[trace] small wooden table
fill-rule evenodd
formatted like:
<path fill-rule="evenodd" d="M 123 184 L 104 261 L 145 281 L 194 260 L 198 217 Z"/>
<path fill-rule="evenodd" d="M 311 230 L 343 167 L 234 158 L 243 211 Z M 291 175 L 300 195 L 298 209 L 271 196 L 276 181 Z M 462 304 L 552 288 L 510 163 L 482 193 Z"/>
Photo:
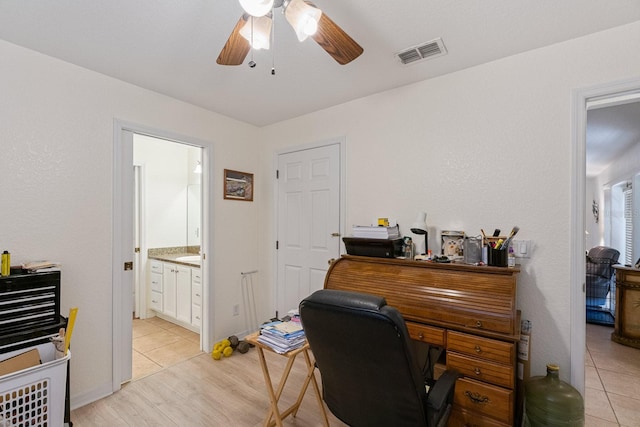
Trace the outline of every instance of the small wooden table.
<path fill-rule="evenodd" d="M 276 425 L 282 427 L 282 420 L 291 414 L 295 417 L 308 387 L 311 382 L 315 390 L 317 402 L 324 420 L 324 425 L 328 427 L 329 423 L 320 392 L 314 373 L 315 367 L 309 354 L 309 346 L 308 342 L 303 346 L 299 348 L 288 352 L 284 354 L 277 353 L 270 347 L 258 341 L 259 332 L 244 337 L 246 341 L 256 346 L 264 376 L 271 404 L 267 416 L 263 425 L 268 426 Z M 296 401 L 292 406 L 283 411 L 279 411 L 278 403 L 296 357 L 301 352 L 304 356 L 307 367 L 307 375 L 305 381 Z M 266 361 L 264 350 L 286 357 L 288 360 L 277 389 L 274 388 Z"/>
<path fill-rule="evenodd" d="M 634 268 L 619 266 L 614 266 L 616 272 L 615 276 L 616 288 L 615 327 L 614 331 L 611 335 L 611 339 L 615 342 L 631 347 L 640 348 L 640 270 Z"/>

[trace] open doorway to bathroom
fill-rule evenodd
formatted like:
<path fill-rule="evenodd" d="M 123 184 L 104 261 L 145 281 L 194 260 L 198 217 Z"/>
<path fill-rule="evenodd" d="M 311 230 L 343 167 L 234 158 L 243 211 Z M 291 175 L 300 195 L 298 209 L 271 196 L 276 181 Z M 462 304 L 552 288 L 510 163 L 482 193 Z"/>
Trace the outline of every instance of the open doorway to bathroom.
<path fill-rule="evenodd" d="M 202 283 L 201 264 L 202 148 L 152 136 L 133 133 L 134 190 L 134 222 L 135 260 L 134 265 L 139 266 L 134 273 L 132 339 L 132 380 L 138 379 L 201 353 L 200 334 L 202 314 Z"/>

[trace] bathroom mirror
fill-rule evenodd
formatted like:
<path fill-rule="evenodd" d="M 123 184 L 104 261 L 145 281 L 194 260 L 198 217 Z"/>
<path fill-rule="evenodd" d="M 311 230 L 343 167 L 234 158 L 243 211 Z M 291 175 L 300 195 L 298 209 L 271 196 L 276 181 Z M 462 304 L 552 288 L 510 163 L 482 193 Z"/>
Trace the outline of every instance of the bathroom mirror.
<path fill-rule="evenodd" d="M 201 244 L 201 185 L 199 184 L 187 185 L 187 246 L 200 246 Z"/>

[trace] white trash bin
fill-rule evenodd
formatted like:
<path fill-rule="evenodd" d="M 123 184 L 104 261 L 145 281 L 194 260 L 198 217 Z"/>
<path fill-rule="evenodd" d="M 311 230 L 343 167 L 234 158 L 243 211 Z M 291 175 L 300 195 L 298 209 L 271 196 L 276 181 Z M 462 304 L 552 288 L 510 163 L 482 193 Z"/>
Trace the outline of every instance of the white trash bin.
<path fill-rule="evenodd" d="M 2 354 L 0 354 L 0 361 L 7 359 L 35 348 L 39 350 L 41 364 L 5 375 L 0 376 L 0 427 L 62 427 L 64 423 L 67 370 L 68 362 L 71 356 L 70 350 L 64 358 L 55 359 L 55 346 L 51 343 L 46 343 Z"/>

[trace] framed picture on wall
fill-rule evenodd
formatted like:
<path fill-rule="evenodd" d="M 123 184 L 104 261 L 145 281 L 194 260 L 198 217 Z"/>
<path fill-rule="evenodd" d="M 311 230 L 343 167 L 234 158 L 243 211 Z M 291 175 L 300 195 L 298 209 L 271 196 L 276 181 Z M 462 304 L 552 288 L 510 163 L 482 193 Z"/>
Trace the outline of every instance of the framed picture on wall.
<path fill-rule="evenodd" d="M 253 174 L 249 173 L 225 169 L 224 172 L 224 199 L 247 201 L 253 201 Z"/>

